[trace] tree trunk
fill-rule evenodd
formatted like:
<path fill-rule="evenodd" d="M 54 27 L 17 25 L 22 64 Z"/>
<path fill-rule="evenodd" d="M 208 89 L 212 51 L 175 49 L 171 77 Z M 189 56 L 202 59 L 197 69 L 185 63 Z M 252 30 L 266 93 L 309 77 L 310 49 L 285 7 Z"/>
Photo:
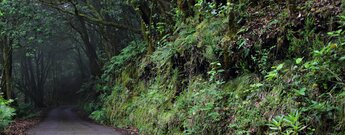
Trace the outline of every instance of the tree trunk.
<path fill-rule="evenodd" d="M 99 62 L 95 47 L 91 44 L 90 39 L 90 37 L 88 33 L 86 23 L 83 17 L 81 16 L 80 15 L 78 10 L 76 6 L 74 4 L 75 14 L 80 24 L 80 31 L 78 31 L 80 34 L 85 46 L 87 56 L 88 56 L 90 66 L 91 74 L 94 76 L 92 77 L 96 77 L 100 75 L 101 75 L 101 66 Z"/>
<path fill-rule="evenodd" d="M 1 41 L 2 60 L 2 76 L 1 85 L 1 89 L 4 93 L 6 99 L 11 99 L 12 97 L 12 46 L 12 42 L 10 38 L 4 37 Z"/>

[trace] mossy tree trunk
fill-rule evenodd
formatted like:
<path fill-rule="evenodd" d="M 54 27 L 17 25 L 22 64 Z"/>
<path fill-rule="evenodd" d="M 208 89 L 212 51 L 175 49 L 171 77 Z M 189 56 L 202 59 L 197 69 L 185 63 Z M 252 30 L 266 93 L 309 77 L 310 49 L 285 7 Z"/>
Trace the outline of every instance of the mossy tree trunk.
<path fill-rule="evenodd" d="M 194 1 L 196 0 L 177 0 L 177 6 L 182 13 L 183 13 L 185 17 L 193 16 L 194 14 L 193 8 L 196 2 Z"/>
<path fill-rule="evenodd" d="M 172 22 L 172 17 L 168 17 L 171 16 L 167 13 L 172 9 L 172 3 L 166 0 L 159 0 L 155 1 L 140 1 L 140 2 L 133 5 L 132 6 L 140 17 L 141 21 L 141 27 L 142 35 L 144 39 L 148 44 L 147 49 L 147 55 L 148 55 L 152 54 L 155 50 L 155 43 L 156 39 L 159 39 L 161 35 L 160 34 L 157 30 L 157 25 L 159 22 L 163 22 L 168 24 Z M 154 16 L 157 15 L 159 16 Z"/>
<path fill-rule="evenodd" d="M 93 77 L 99 77 L 97 76 L 101 75 L 101 66 L 96 52 L 96 48 L 92 45 L 89 34 L 87 28 L 85 19 L 81 16 L 77 7 L 75 4 L 73 4 L 74 8 L 75 15 L 79 22 L 80 28 L 81 29 L 79 29 L 75 27 L 74 28 L 80 35 L 84 43 L 85 48 L 87 56 L 88 56 L 90 67 L 91 73 Z"/>

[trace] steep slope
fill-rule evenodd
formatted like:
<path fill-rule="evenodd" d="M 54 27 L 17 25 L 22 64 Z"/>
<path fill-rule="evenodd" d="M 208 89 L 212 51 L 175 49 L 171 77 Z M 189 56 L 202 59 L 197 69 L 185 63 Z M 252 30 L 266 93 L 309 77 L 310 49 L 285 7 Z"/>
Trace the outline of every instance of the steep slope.
<path fill-rule="evenodd" d="M 340 1 L 322 0 L 311 0 L 303 1 L 296 0 L 294 4 L 282 2 L 264 1 L 255 2 L 245 1 L 239 1 L 220 7 L 210 3 L 206 6 L 197 3 L 194 8 L 195 14 L 187 18 L 176 18 L 176 25 L 173 31 L 156 42 L 157 46 L 152 54 L 146 53 L 146 43 L 140 41 L 134 42 L 122 51 L 120 55 L 114 57 L 105 68 L 105 72 L 96 87 L 103 94 L 96 100 L 84 106 L 86 110 L 93 111 L 91 117 L 100 122 L 122 127 L 137 127 L 142 134 L 284 134 L 306 134 L 345 133 L 344 97 L 345 61 L 345 15 L 342 11 L 342 7 L 345 3 Z"/>

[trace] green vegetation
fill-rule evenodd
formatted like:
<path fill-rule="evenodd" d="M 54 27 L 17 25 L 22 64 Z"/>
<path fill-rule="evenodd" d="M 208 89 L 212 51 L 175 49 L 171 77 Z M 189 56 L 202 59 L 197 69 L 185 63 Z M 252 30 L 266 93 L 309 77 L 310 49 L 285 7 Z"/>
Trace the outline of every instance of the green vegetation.
<path fill-rule="evenodd" d="M 12 118 L 15 114 L 15 110 L 12 108 L 8 106 L 11 101 L 7 101 L 2 98 L 2 96 L 0 96 L 0 130 L 1 130 L 11 123 Z"/>
<path fill-rule="evenodd" d="M 120 127 L 137 127 L 141 133 L 146 134 L 323 134 L 327 133 L 336 134 L 341 134 L 345 133 L 343 109 L 345 109 L 343 103 L 345 60 L 344 16 L 338 13 L 339 7 L 331 2 L 299 1 L 293 12 L 283 4 L 272 2 L 254 3 L 247 1 L 236 2 L 220 7 L 211 2 L 206 4 L 199 0 L 193 8 L 195 15 L 183 18 L 183 11 L 177 9 L 176 14 L 174 32 L 170 33 L 155 41 L 156 47 L 152 53 L 148 54 L 143 50 L 145 45 L 139 44 L 132 44 L 106 64 L 103 76 L 95 88 L 103 94 L 89 105 L 85 105 L 87 110 L 91 111 L 91 118 L 100 122 Z M 86 106 L 97 106 L 90 109 Z M 333 6 L 332 9 L 326 7 Z"/>
<path fill-rule="evenodd" d="M 284 134 L 288 135 L 307 134 L 345 134 L 345 0 L 165 0 L 58 0 L 54 1 L 44 0 L 0 0 L 1 81 L 0 88 L 6 101 L 0 98 L 1 107 L 7 108 L 0 115 L 5 121 L 0 127 L 7 125 L 13 115 L 13 109 L 8 108 L 10 99 L 16 101 L 10 105 L 17 109 L 17 117 L 31 118 L 35 113 L 34 107 L 38 108 L 70 103 L 81 105 L 91 118 L 100 123 L 122 128 L 137 128 L 140 134 L 240 134 Z"/>

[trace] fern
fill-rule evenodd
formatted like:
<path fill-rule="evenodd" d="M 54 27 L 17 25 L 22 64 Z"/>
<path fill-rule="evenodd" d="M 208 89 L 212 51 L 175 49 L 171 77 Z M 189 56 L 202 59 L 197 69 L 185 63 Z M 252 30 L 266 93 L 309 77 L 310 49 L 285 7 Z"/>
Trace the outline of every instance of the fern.
<path fill-rule="evenodd" d="M 8 106 L 12 101 L 7 101 L 3 99 L 1 95 L 0 96 L 0 131 L 10 124 L 12 122 L 12 118 L 15 114 L 15 109 L 12 108 Z"/>

